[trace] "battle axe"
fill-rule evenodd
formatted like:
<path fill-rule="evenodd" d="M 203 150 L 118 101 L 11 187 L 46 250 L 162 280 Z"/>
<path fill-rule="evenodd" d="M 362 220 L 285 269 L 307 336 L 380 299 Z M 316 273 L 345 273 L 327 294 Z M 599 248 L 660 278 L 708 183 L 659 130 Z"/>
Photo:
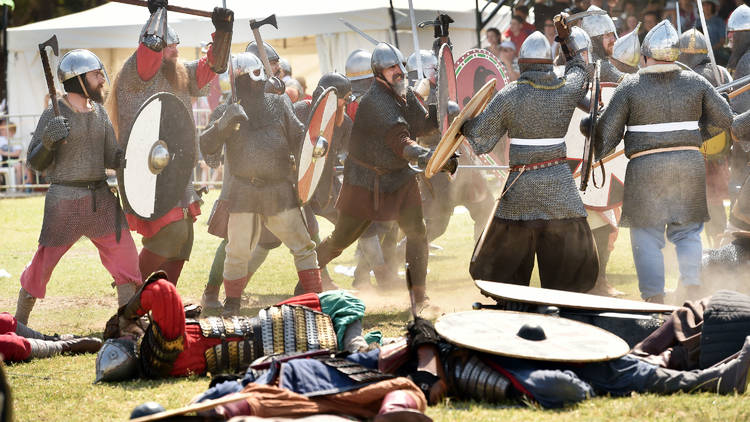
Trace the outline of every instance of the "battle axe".
<path fill-rule="evenodd" d="M 38 45 L 45 76 L 48 89 L 55 116 L 59 116 L 60 114 L 59 108 L 57 102 L 57 95 L 48 56 L 46 51 L 46 47 L 50 47 L 52 50 L 55 56 L 59 56 L 58 41 L 55 34 L 50 39 Z"/>
<path fill-rule="evenodd" d="M 265 70 L 267 77 L 270 78 L 274 76 L 270 64 L 262 39 L 259 28 L 264 25 L 269 24 L 278 29 L 275 13 L 260 21 L 253 19 L 249 21 L 251 30 L 252 30 L 258 49 L 259 54 Z"/>

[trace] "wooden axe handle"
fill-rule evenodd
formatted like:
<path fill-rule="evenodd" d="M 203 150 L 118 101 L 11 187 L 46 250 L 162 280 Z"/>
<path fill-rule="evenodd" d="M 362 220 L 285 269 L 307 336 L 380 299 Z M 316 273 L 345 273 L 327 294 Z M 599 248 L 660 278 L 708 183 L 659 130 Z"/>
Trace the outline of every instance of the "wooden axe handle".
<path fill-rule="evenodd" d="M 212 17 L 212 12 L 182 7 L 179 6 L 167 5 L 166 8 L 169 11 L 198 16 L 210 18 Z M 147 1 L 137 0 L 110 0 L 110 1 L 138 6 L 147 7 L 148 3 Z"/>
<path fill-rule="evenodd" d="M 55 116 L 59 116 L 60 114 L 59 107 L 57 101 L 57 94 L 53 78 L 48 56 L 46 51 L 46 47 L 40 45 L 40 54 L 43 67 L 51 104 L 52 104 Z"/>

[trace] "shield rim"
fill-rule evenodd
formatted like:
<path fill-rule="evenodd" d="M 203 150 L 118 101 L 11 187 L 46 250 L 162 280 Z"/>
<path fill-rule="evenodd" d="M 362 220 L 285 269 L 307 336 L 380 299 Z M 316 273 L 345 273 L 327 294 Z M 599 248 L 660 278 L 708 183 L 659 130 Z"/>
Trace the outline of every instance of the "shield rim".
<path fill-rule="evenodd" d="M 443 166 L 462 143 L 465 137 L 460 131 L 461 127 L 465 121 L 475 117 L 483 111 L 491 99 L 495 96 L 494 87 L 497 80 L 493 78 L 484 85 L 474 96 L 453 120 L 448 129 L 442 137 L 429 160 L 425 169 L 425 177 L 430 178 L 440 171 Z"/>
<path fill-rule="evenodd" d="M 457 74 L 451 48 L 446 42 L 441 47 L 439 52 L 438 61 L 439 67 L 437 81 L 437 103 L 438 121 L 440 133 L 443 134 L 447 131 L 450 125 L 448 121 L 448 104 L 442 104 L 443 92 L 447 90 L 445 97 L 448 99 L 445 101 L 453 101 L 457 104 Z M 441 77 L 443 73 L 448 77 L 446 84 Z"/>
<path fill-rule="evenodd" d="M 325 124 L 322 120 L 325 114 L 325 107 L 333 94 L 335 99 L 332 103 L 337 107 L 338 95 L 335 87 L 327 87 L 313 105 L 305 126 L 305 135 L 299 149 L 300 164 L 297 169 L 297 191 L 299 198 L 303 205 L 309 202 L 314 195 L 331 151 L 333 147 L 333 134 L 335 123 L 335 109 L 330 119 Z M 303 171 L 302 160 L 306 145 L 312 151 L 313 145 L 313 141 L 309 131 L 311 123 L 322 102 L 326 102 L 324 108 L 321 112 L 321 123 L 320 127 L 325 127 L 323 130 L 323 135 L 328 140 L 329 144 L 328 149 L 322 160 L 318 159 L 312 162 Z M 302 182 L 312 166 L 313 172 L 306 199 L 302 191 Z M 321 135 L 317 135 L 314 140 L 316 140 Z"/>
<path fill-rule="evenodd" d="M 126 186 L 124 173 L 125 167 L 120 167 L 116 172 L 117 179 L 119 188 L 118 189 L 126 212 L 134 215 L 146 221 L 155 221 L 167 214 L 175 205 L 179 204 L 179 199 L 170 207 L 160 214 L 153 214 L 148 217 L 140 215 L 132 208 L 128 199 L 125 187 Z M 133 123 L 137 120 L 142 111 L 153 101 L 158 97 L 164 96 L 172 98 L 178 101 L 183 107 L 184 113 L 192 128 L 192 132 L 196 134 L 196 129 L 192 114 L 179 97 L 172 93 L 164 91 L 160 91 L 147 98 L 141 105 L 135 115 Z M 123 157 L 127 157 L 127 149 L 129 144 L 130 136 L 132 132 L 132 124 L 128 134 L 128 138 L 123 148 Z M 194 143 L 189 143 L 194 158 L 196 154 L 196 148 Z M 181 193 L 185 191 L 185 186 L 180 189 Z M 190 182 L 190 177 L 187 178 L 186 185 Z"/>
<path fill-rule="evenodd" d="M 550 362 L 576 362 L 581 363 L 610 361 L 626 355 L 630 350 L 628 344 L 620 337 L 601 328 L 571 319 L 539 314 L 498 310 L 473 310 L 447 314 L 438 318 L 434 324 L 436 331 L 450 343 L 474 350 L 499 356 Z M 614 352 L 607 351 L 597 354 L 589 352 L 589 358 L 576 358 L 554 356 L 554 348 L 552 356 L 537 356 L 529 353 L 525 354 L 520 353 L 504 352 L 500 350 L 494 350 L 481 344 L 473 344 L 464 338 L 458 338 L 445 328 L 446 321 L 459 315 L 469 314 L 478 315 L 479 313 L 500 315 L 504 314 L 528 318 L 530 324 L 539 321 L 559 321 L 564 324 L 579 328 L 593 334 L 600 340 L 608 338 L 613 350 L 617 347 L 621 349 Z"/>

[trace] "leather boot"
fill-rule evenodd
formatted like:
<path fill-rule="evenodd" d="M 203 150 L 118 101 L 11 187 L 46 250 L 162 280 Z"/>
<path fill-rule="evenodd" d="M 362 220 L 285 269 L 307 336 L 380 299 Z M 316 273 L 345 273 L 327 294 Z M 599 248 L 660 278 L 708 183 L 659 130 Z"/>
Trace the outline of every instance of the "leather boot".
<path fill-rule="evenodd" d="M 241 307 L 241 296 L 251 276 L 249 273 L 247 276 L 239 278 L 240 279 L 230 280 L 224 279 L 224 284 L 226 296 L 224 303 L 224 308 L 223 315 L 228 316 L 239 315 Z"/>
<path fill-rule="evenodd" d="M 241 297 L 226 297 L 224 301 L 222 315 L 226 317 L 236 316 L 240 314 L 241 306 Z"/>
<path fill-rule="evenodd" d="M 221 302 L 218 298 L 220 289 L 220 285 L 213 286 L 209 282 L 205 288 L 201 298 L 201 305 L 204 310 L 212 312 L 219 311 L 221 310 L 223 306 Z"/>
<path fill-rule="evenodd" d="M 664 294 L 660 294 L 658 295 L 652 296 L 644 299 L 645 302 L 649 303 L 664 304 L 664 300 L 665 296 Z"/>
<path fill-rule="evenodd" d="M 36 302 L 36 298 L 29 293 L 22 287 L 21 287 L 18 295 L 16 311 L 14 316 L 16 320 L 24 324 L 24 325 L 28 325 L 28 319 L 31 312 Z"/>
<path fill-rule="evenodd" d="M 703 370 L 679 371 L 658 367 L 651 380 L 647 383 L 649 392 L 661 393 L 688 392 L 696 390 L 726 394 L 736 392 L 742 394 L 746 392 L 748 380 L 748 372 L 750 368 L 750 336 L 748 336 L 738 356 L 728 361 Z"/>
<path fill-rule="evenodd" d="M 28 339 L 31 346 L 31 358 L 47 358 L 55 356 L 65 352 L 72 354 L 93 353 L 98 352 L 102 345 L 102 341 L 97 338 L 79 338 L 75 339 L 60 341 L 54 341 L 34 339 Z"/>
<path fill-rule="evenodd" d="M 118 304 L 118 308 L 123 306 L 127 304 L 132 297 L 136 294 L 137 288 L 136 283 L 125 283 L 127 284 L 116 285 L 117 296 Z"/>
<path fill-rule="evenodd" d="M 418 410 L 418 402 L 410 393 L 404 390 L 395 390 L 386 394 L 382 401 L 380 410 L 374 420 L 376 422 L 420 422 L 433 421 L 426 415 Z"/>

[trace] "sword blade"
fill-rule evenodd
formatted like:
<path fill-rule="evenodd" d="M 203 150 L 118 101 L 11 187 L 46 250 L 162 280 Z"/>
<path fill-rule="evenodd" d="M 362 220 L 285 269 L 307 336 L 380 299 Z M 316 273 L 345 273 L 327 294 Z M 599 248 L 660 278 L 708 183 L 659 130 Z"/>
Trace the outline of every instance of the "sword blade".
<path fill-rule="evenodd" d="M 378 45 L 379 41 L 375 40 L 375 39 L 358 28 L 344 19 L 339 17 L 339 21 L 352 30 L 374 45 Z"/>
<path fill-rule="evenodd" d="M 414 46 L 414 50 L 416 57 L 417 67 L 417 71 L 418 79 L 420 80 L 424 78 L 421 55 L 420 53 L 418 36 L 416 24 L 415 14 L 413 6 L 413 0 L 408 0 L 409 8 L 409 12 L 411 24 L 413 42 Z"/>
<path fill-rule="evenodd" d="M 702 6 L 702 0 L 697 0 L 698 6 L 699 15 L 701 22 L 701 30 L 706 40 L 708 53 L 711 63 L 716 82 L 718 84 L 723 82 L 723 80 L 717 66 L 713 51 L 713 49 L 708 30 Z"/>
<path fill-rule="evenodd" d="M 581 12 L 568 16 L 565 20 L 566 23 L 570 23 L 581 19 L 589 16 L 600 15 L 606 15 L 607 13 L 606 11 L 602 10 L 593 10 L 591 11 L 587 11 Z"/>
<path fill-rule="evenodd" d="M 720 93 L 739 86 L 743 86 L 750 82 L 750 75 L 746 75 L 731 82 L 721 85 L 717 86 L 715 89 Z"/>

